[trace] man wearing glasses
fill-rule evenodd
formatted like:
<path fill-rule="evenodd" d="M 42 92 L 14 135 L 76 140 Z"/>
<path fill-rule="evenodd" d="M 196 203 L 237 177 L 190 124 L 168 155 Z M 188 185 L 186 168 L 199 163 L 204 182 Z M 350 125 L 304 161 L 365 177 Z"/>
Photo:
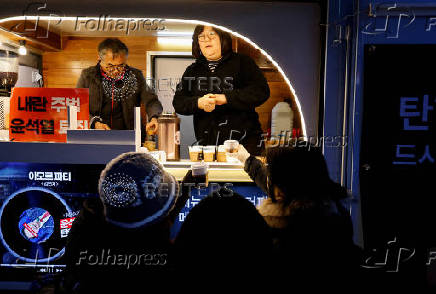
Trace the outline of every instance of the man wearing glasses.
<path fill-rule="evenodd" d="M 162 106 L 157 97 L 147 85 L 143 75 L 140 70 L 127 65 L 128 49 L 126 45 L 118 39 L 114 38 L 108 38 L 101 42 L 98 47 L 98 56 L 99 60 L 96 66 L 93 66 L 83 70 L 77 84 L 77 88 L 89 88 L 89 101 L 90 123 L 91 128 L 107 130 L 113 129 L 120 130 L 134 128 L 134 108 L 138 106 L 142 103 L 145 105 L 149 121 L 146 126 L 146 131 L 153 134 L 157 132 L 157 117 L 162 111 Z"/>

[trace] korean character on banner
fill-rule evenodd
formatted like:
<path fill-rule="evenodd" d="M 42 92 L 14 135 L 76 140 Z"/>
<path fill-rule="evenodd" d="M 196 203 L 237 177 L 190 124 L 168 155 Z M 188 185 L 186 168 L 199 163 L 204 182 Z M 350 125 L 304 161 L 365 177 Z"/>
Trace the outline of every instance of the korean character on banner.
<path fill-rule="evenodd" d="M 35 177 L 35 173 L 31 171 L 30 171 L 28 175 L 29 176 L 29 180 L 33 180 Z"/>
<path fill-rule="evenodd" d="M 180 212 L 179 214 L 179 218 L 178 218 L 180 222 L 184 222 L 184 221 L 186 217 L 186 213 Z"/>
<path fill-rule="evenodd" d="M 32 96 L 26 96 L 24 99 L 24 107 L 21 102 L 22 98 L 20 95 L 18 98 L 18 110 L 20 110 L 32 112 L 46 112 L 47 101 L 46 97 Z"/>
<path fill-rule="evenodd" d="M 26 126 L 24 120 L 19 118 L 15 118 L 13 119 L 12 119 L 10 127 L 12 133 L 19 133 L 24 134 L 25 132 L 24 130 Z"/>
<path fill-rule="evenodd" d="M 431 153 L 430 149 L 430 145 L 426 145 L 425 148 L 423 156 L 417 161 L 421 164 L 426 161 L 431 162 L 429 163 L 434 163 L 435 161 L 435 160 Z"/>
<path fill-rule="evenodd" d="M 30 111 L 39 112 L 46 112 L 47 110 L 47 104 L 48 102 L 46 97 L 45 96 L 43 97 L 28 97 L 31 99 L 32 103 L 32 110 Z"/>
<path fill-rule="evenodd" d="M 69 106 L 76 106 L 77 108 L 77 112 L 80 112 L 80 97 L 76 97 L 78 98 L 66 98 L 66 105 Z"/>
<path fill-rule="evenodd" d="M 65 134 L 67 133 L 68 125 L 68 120 L 60 120 L 59 123 L 60 123 L 59 132 L 61 134 Z"/>
<path fill-rule="evenodd" d="M 199 203 L 201 199 L 200 198 L 196 198 L 193 194 L 191 197 L 191 202 L 190 200 L 191 204 L 191 207 L 193 207 Z"/>
<path fill-rule="evenodd" d="M 417 97 L 400 97 L 400 117 L 403 118 L 403 129 L 409 131 L 425 131 L 429 130 L 429 124 L 428 115 L 434 108 L 430 103 L 429 95 L 424 95 L 422 99 L 420 99 Z M 416 110 L 419 110 L 421 103 L 422 100 L 422 112 Z M 411 118 L 415 118 L 411 122 Z"/>
<path fill-rule="evenodd" d="M 68 236 L 70 229 L 68 228 L 64 228 L 66 229 L 62 229 L 60 230 L 61 234 L 61 238 L 64 238 Z"/>
<path fill-rule="evenodd" d="M 255 206 L 256 205 L 256 201 L 255 197 L 244 197 L 249 201 Z"/>
<path fill-rule="evenodd" d="M 64 229 L 67 228 L 67 229 L 71 228 L 73 223 L 75 219 L 75 217 L 70 217 L 72 218 L 61 219 L 60 222 L 60 229 Z"/>
<path fill-rule="evenodd" d="M 35 180 L 44 180 L 44 172 L 35 172 Z"/>
<path fill-rule="evenodd" d="M 78 129 L 82 129 L 86 130 L 89 129 L 88 124 L 88 120 L 80 120 L 76 121 L 78 122 Z"/>
<path fill-rule="evenodd" d="M 58 113 L 59 112 L 62 110 L 66 110 L 66 98 L 64 97 L 52 97 L 51 100 L 51 109 L 56 109 Z"/>
<path fill-rule="evenodd" d="M 58 181 L 62 181 L 62 172 L 54 172 L 54 178 L 55 176 L 54 180 Z"/>
<path fill-rule="evenodd" d="M 393 162 L 394 165 L 416 165 L 415 153 L 416 151 L 416 145 L 401 145 L 397 144 L 396 147 L 395 155 L 395 159 Z"/>
<path fill-rule="evenodd" d="M 60 229 L 68 229 L 70 227 L 69 224 L 68 219 L 62 219 L 60 223 Z"/>
<path fill-rule="evenodd" d="M 41 134 L 54 134 L 54 120 L 40 120 L 41 130 Z"/>
<path fill-rule="evenodd" d="M 53 172 L 45 172 L 45 177 L 44 175 L 45 180 L 53 180 Z"/>
<path fill-rule="evenodd" d="M 35 131 L 38 135 L 39 133 L 39 126 L 40 128 L 39 120 L 36 119 L 36 120 L 29 119 L 27 124 L 26 126 L 26 130 L 29 131 Z"/>
<path fill-rule="evenodd" d="M 63 172 L 63 175 L 62 180 L 65 181 L 71 181 L 71 172 Z"/>

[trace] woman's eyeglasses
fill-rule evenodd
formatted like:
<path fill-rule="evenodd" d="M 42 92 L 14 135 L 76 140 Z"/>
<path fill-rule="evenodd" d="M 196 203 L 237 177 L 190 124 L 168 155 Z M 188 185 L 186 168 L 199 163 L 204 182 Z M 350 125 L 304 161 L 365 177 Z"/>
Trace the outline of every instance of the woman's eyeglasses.
<path fill-rule="evenodd" d="M 216 38 L 217 36 L 216 32 L 212 31 L 204 34 L 203 33 L 199 35 L 198 34 L 198 39 L 201 43 L 202 42 L 206 41 L 206 35 L 210 41 L 211 40 L 212 40 Z"/>

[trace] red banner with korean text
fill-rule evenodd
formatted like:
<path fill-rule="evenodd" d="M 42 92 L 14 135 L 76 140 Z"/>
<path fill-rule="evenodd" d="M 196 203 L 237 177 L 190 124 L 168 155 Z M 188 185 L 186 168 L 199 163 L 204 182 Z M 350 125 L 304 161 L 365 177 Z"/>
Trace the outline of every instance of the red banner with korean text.
<path fill-rule="evenodd" d="M 78 125 L 78 129 L 88 129 L 89 121 L 89 89 L 63 88 L 13 88 L 10 106 L 10 118 L 9 137 L 11 141 L 19 141 L 62 142 L 66 142 L 66 131 L 68 127 L 68 106 L 76 106 L 78 111 L 77 115 Z"/>

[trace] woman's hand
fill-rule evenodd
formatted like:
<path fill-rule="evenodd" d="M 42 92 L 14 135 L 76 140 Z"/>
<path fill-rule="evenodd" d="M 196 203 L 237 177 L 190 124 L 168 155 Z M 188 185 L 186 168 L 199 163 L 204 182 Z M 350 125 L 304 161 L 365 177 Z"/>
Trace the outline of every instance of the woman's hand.
<path fill-rule="evenodd" d="M 236 153 L 230 153 L 228 154 L 232 157 L 236 157 L 244 166 L 246 161 L 251 155 L 242 144 L 239 144 L 238 148 L 238 152 Z"/>
<path fill-rule="evenodd" d="M 209 97 L 214 99 L 215 100 L 215 104 L 218 105 L 222 105 L 227 104 L 227 99 L 225 95 L 223 94 L 213 94 L 210 96 Z"/>
<path fill-rule="evenodd" d="M 111 130 L 109 126 L 106 124 L 100 122 L 96 122 L 95 125 L 94 129 L 95 127 L 95 129 L 106 130 Z"/>
<path fill-rule="evenodd" d="M 207 94 L 202 97 L 198 99 L 198 108 L 203 110 L 206 112 L 212 112 L 215 108 L 215 99 L 211 98 L 212 94 Z"/>

